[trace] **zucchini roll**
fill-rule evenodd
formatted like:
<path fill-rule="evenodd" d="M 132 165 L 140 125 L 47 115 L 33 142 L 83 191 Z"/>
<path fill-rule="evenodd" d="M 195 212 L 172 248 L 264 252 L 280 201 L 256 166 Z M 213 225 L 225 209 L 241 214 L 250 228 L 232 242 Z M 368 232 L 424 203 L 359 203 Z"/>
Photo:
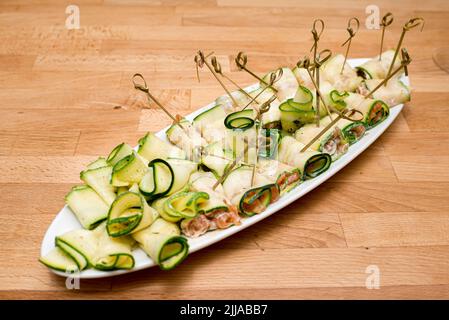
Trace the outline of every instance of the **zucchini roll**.
<path fill-rule="evenodd" d="M 336 127 L 338 127 L 341 131 L 346 141 L 348 141 L 349 145 L 351 145 L 356 142 L 362 138 L 366 131 L 365 124 L 361 121 L 353 121 L 355 122 L 345 119 L 341 119 L 336 123 Z M 338 115 L 334 114 L 334 118 Z"/>
<path fill-rule="evenodd" d="M 166 131 L 166 135 L 169 141 L 183 150 L 187 154 L 187 158 L 191 160 L 198 160 L 197 157 L 198 157 L 197 150 L 201 147 L 207 145 L 206 141 L 192 124 L 185 119 L 179 122 L 184 129 L 182 129 L 178 124 L 174 124 Z"/>
<path fill-rule="evenodd" d="M 240 218 L 237 211 L 237 208 L 227 199 L 222 185 L 218 184 L 216 188 L 213 188 L 217 181 L 217 180 L 213 174 L 209 172 L 195 172 L 190 179 L 190 190 L 197 192 L 204 192 L 208 194 L 209 198 L 204 202 L 199 205 L 199 209 L 200 215 L 193 218 L 184 219 L 181 223 L 181 228 L 184 234 L 190 237 L 198 236 L 210 230 L 221 229 L 225 229 L 231 226 L 240 224 Z"/>
<path fill-rule="evenodd" d="M 212 143 L 220 140 L 224 138 L 225 132 L 224 120 L 227 115 L 224 109 L 221 105 L 217 105 L 203 112 L 194 118 L 193 125 L 196 129 L 207 142 L 208 143 Z"/>
<path fill-rule="evenodd" d="M 118 237 L 136 232 L 151 225 L 158 216 L 158 212 L 149 206 L 144 198 L 141 194 L 133 192 L 125 192 L 120 194 L 112 204 L 109 210 L 107 222 L 107 228 L 108 234 L 112 237 Z"/>
<path fill-rule="evenodd" d="M 152 133 L 148 133 L 139 140 L 138 154 L 144 158 L 149 162 L 157 158 L 167 159 L 169 158 L 186 159 L 186 153 L 181 149 L 157 137 Z"/>
<path fill-rule="evenodd" d="M 357 75 L 356 71 L 346 62 L 343 72 L 341 72 L 342 68 L 345 58 L 341 53 L 332 57 L 321 66 L 320 70 L 320 74 L 323 80 L 330 82 L 334 88 L 340 91 L 354 91 L 360 84 L 363 79 Z"/>
<path fill-rule="evenodd" d="M 381 59 L 379 59 L 379 55 L 361 65 L 356 68 L 359 75 L 365 79 L 382 79 L 386 78 L 389 69 L 394 56 L 395 50 L 389 50 L 381 53 Z M 393 71 L 394 70 L 399 67 L 401 63 L 399 58 L 397 58 L 393 67 Z M 397 74 L 400 75 L 401 73 Z"/>
<path fill-rule="evenodd" d="M 114 166 L 112 171 L 111 180 L 112 185 L 116 187 L 130 186 L 135 183 L 139 183 L 148 170 L 147 164 L 145 159 L 133 151 L 133 152 L 117 162 Z"/>
<path fill-rule="evenodd" d="M 100 270 L 129 269 L 133 268 L 134 264 L 134 258 L 131 251 L 132 246 L 134 242 L 130 237 L 110 238 L 106 230 L 104 223 L 93 230 L 88 230 L 82 229 L 70 231 L 62 235 L 56 237 L 55 244 L 58 249 L 51 251 L 49 255 L 40 259 L 45 264 L 51 268 L 66 272 L 68 266 L 73 270 L 73 265 L 69 263 L 69 257 L 74 261 L 78 270 L 83 270 L 90 266 Z M 62 270 L 62 266 L 66 266 L 66 270 Z"/>
<path fill-rule="evenodd" d="M 363 121 L 367 129 L 370 129 L 377 125 L 383 121 L 388 117 L 389 113 L 389 108 L 387 104 L 381 100 L 368 98 L 365 99 L 362 95 L 355 93 L 349 93 L 345 100 L 349 108 L 353 108 L 359 111 L 363 114 Z"/>
<path fill-rule="evenodd" d="M 181 236 L 179 228 L 176 224 L 166 221 L 160 217 L 149 227 L 133 234 L 133 238 L 138 242 L 140 246 L 155 263 L 163 270 L 169 270 L 174 268 L 188 256 L 189 247 L 187 239 Z"/>
<path fill-rule="evenodd" d="M 240 110 L 250 102 L 251 100 L 245 93 L 239 90 L 240 91 L 237 91 L 231 92 L 231 95 L 234 99 L 238 105 L 235 105 L 231 98 L 226 94 L 219 97 L 215 100 L 216 104 L 221 106 L 226 113 L 231 113 Z"/>
<path fill-rule="evenodd" d="M 108 166 L 108 164 L 107 160 L 103 157 L 99 157 L 94 161 L 87 165 L 87 166 L 86 170 L 95 169 L 106 166 Z"/>
<path fill-rule="evenodd" d="M 223 187 L 226 197 L 230 200 L 232 204 L 236 206 L 241 213 L 250 216 L 263 212 L 267 208 L 269 204 L 276 201 L 279 197 L 279 190 L 276 184 L 271 181 L 266 177 L 255 173 L 255 182 L 253 186 L 251 186 L 253 169 L 249 166 L 242 165 L 231 172 L 223 183 Z"/>
<path fill-rule="evenodd" d="M 133 150 L 131 146 L 125 143 L 121 143 L 114 148 L 108 156 L 106 160 L 108 166 L 109 165 L 114 166 L 117 162 L 129 155 L 133 153 Z"/>
<path fill-rule="evenodd" d="M 201 164 L 206 167 L 217 177 L 219 177 L 223 175 L 226 169 L 233 159 L 233 155 L 232 151 L 227 151 L 223 150 L 223 144 L 219 142 L 216 142 L 209 145 L 205 148 L 205 153 L 202 155 Z"/>
<path fill-rule="evenodd" d="M 116 189 L 111 183 L 111 178 L 113 170 L 113 166 L 104 166 L 99 168 L 89 169 L 85 170 L 80 173 L 80 179 L 93 189 L 105 202 L 109 206 L 114 200 L 116 196 Z"/>
<path fill-rule="evenodd" d="M 152 204 L 154 208 L 158 211 L 162 218 L 170 222 L 177 222 L 185 218 L 193 218 L 197 216 L 200 212 L 200 205 L 204 203 L 209 199 L 209 195 L 204 192 L 194 192 L 182 191 L 165 198 L 158 199 Z"/>
<path fill-rule="evenodd" d="M 292 71 L 296 78 L 300 86 L 306 87 L 309 89 L 313 89 L 314 87 L 309 74 L 305 68 L 299 68 L 296 66 Z"/>
<path fill-rule="evenodd" d="M 67 254 L 63 250 L 58 247 L 54 247 L 47 255 L 39 257 L 39 262 L 52 269 L 58 271 L 70 273 L 75 272 L 80 270 L 76 262 Z"/>
<path fill-rule="evenodd" d="M 279 107 L 281 114 L 281 119 L 282 129 L 290 133 L 294 133 L 298 128 L 307 123 L 311 123 L 315 121 L 316 112 L 315 112 L 313 104 L 314 98 L 314 93 L 306 87 L 299 86 L 297 91 L 293 99 L 289 99 L 283 102 Z M 324 116 L 326 113 L 324 106 L 320 108 L 320 117 Z"/>
<path fill-rule="evenodd" d="M 310 146 L 310 149 L 313 150 L 326 153 L 331 155 L 333 162 L 339 158 L 345 153 L 347 152 L 349 145 L 348 141 L 345 138 L 341 130 L 338 126 L 334 126 L 330 128 L 319 138 Z M 295 139 L 305 145 L 309 143 L 312 139 L 322 131 L 324 127 L 328 125 L 331 120 L 328 116 L 321 119 L 319 128 L 314 124 L 309 124 L 305 125 L 299 129 L 295 133 Z"/>
<path fill-rule="evenodd" d="M 280 102 L 282 102 L 294 96 L 297 90 L 299 85 L 297 80 L 295 76 L 290 68 L 284 67 L 282 70 L 282 77 L 272 85 L 277 90 L 276 94 Z M 269 73 L 264 76 L 263 80 L 269 83 L 271 73 Z M 267 85 L 261 81 L 260 85 L 262 88 Z"/>
<path fill-rule="evenodd" d="M 257 174 L 264 176 L 269 180 L 277 184 L 279 190 L 281 195 L 287 192 L 297 185 L 301 182 L 301 173 L 299 169 L 283 163 L 276 160 L 270 159 L 264 159 L 262 158 L 258 160 L 257 169 Z"/>
<path fill-rule="evenodd" d="M 139 183 L 139 189 L 142 194 L 152 200 L 168 195 L 170 195 L 182 189 L 187 183 L 192 172 L 196 171 L 198 166 L 197 163 L 187 160 L 177 159 L 169 159 L 165 160 L 161 159 L 153 159 L 148 165 L 148 170 Z"/>
<path fill-rule="evenodd" d="M 289 165 L 297 168 L 300 170 L 303 180 L 316 177 L 327 170 L 330 167 L 332 160 L 330 155 L 326 153 L 321 153 L 310 149 L 303 152 L 300 152 L 305 145 L 290 136 L 284 136 L 282 139 L 278 148 L 278 160 Z"/>
<path fill-rule="evenodd" d="M 84 186 L 76 186 L 66 195 L 65 200 L 67 204 L 85 229 L 92 229 L 107 218 L 109 207 L 104 201 L 91 187 L 83 185 Z"/>
<path fill-rule="evenodd" d="M 373 98 L 381 100 L 385 102 L 390 107 L 410 101 L 410 91 L 409 87 L 400 80 L 395 78 L 389 80 L 386 86 L 382 86 L 373 93 Z M 380 79 L 366 79 L 359 88 L 358 92 L 364 95 L 368 94 L 372 90 L 383 81 Z"/>

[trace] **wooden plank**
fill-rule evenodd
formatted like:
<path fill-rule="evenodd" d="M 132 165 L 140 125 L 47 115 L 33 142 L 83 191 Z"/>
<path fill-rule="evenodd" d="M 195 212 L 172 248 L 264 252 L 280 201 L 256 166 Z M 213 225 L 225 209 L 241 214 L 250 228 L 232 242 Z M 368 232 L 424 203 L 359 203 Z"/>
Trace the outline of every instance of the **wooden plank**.
<path fill-rule="evenodd" d="M 391 163 L 397 176 L 399 181 L 418 181 L 441 182 L 445 182 L 449 181 L 449 156 L 441 156 L 437 155 L 427 156 L 391 156 Z"/>
<path fill-rule="evenodd" d="M 427 212 L 410 212 L 398 213 L 390 212 L 378 213 L 341 213 L 339 214 L 343 228 L 347 241 L 349 247 L 370 247 L 393 246 L 449 245 L 449 235 L 447 231 L 449 227 L 449 214 L 446 212 L 438 212 L 431 214 Z"/>

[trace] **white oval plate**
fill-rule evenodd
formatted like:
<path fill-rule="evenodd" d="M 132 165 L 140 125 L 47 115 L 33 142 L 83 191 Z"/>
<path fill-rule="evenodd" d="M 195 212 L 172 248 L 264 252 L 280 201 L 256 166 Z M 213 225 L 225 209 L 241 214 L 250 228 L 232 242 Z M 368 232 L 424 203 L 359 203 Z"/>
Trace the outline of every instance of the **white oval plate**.
<path fill-rule="evenodd" d="M 227 229 L 211 231 L 197 238 L 189 239 L 190 253 L 197 251 L 232 235 L 264 219 L 298 199 L 320 185 L 334 175 L 349 163 L 373 143 L 393 122 L 402 110 L 403 104 L 391 108 L 389 117 L 383 122 L 367 132 L 363 138 L 349 148 L 348 152 L 339 159 L 331 164 L 330 168 L 326 172 L 315 178 L 304 182 L 283 196 L 276 202 L 270 205 L 264 212 L 254 216 L 242 219 L 242 224 L 238 226 L 233 226 Z M 46 255 L 54 246 L 55 237 L 71 230 L 83 228 L 66 204 L 57 215 L 49 227 L 44 237 L 41 248 L 41 255 Z M 115 276 L 148 268 L 156 265 L 145 253 L 144 251 L 139 248 L 133 251 L 135 262 L 135 266 L 132 270 L 101 271 L 93 269 L 88 269 L 80 272 L 79 277 L 85 279 Z M 186 116 L 187 119 L 191 120 L 198 114 L 214 106 L 214 102 Z M 352 59 L 347 61 L 353 67 L 361 64 L 369 59 Z M 168 127 L 155 134 L 166 141 L 165 133 Z M 55 273 L 61 276 L 68 276 L 63 272 L 52 270 Z M 253 90 L 257 88 L 258 84 L 245 88 L 248 90 Z M 404 83 L 409 84 L 408 78 L 403 77 Z"/>

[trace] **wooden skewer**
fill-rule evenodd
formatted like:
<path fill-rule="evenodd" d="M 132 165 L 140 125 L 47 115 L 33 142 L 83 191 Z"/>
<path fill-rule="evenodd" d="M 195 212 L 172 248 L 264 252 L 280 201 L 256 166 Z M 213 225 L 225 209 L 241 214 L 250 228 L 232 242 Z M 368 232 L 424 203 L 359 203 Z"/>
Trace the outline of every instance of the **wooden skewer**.
<path fill-rule="evenodd" d="M 219 74 L 220 75 L 224 78 L 226 79 L 234 85 L 237 89 L 243 93 L 252 100 L 252 96 L 242 88 L 235 82 L 229 77 L 223 73 L 221 66 L 221 65 L 218 61 L 214 55 L 211 59 L 211 63 L 213 68 L 214 68 L 215 73 Z M 258 103 L 257 101 L 254 102 Z"/>
<path fill-rule="evenodd" d="M 298 62 L 297 65 L 299 67 L 303 67 L 307 72 L 310 78 L 312 83 L 314 86 L 316 90 L 317 95 L 323 104 L 330 118 L 332 119 L 332 116 L 330 111 L 329 108 L 325 102 L 322 94 L 318 85 L 314 79 L 313 75 L 312 74 L 309 69 L 310 69 L 310 61 L 307 57 L 303 60 Z"/>
<path fill-rule="evenodd" d="M 266 89 L 270 87 L 281 78 L 282 78 L 283 72 L 282 68 L 280 68 L 273 72 L 270 74 L 270 85 L 264 87 L 256 96 L 250 98 L 253 98 L 241 109 L 242 111 L 246 109 L 248 106 L 252 104 L 252 102 L 256 100 Z M 270 104 L 272 102 L 271 100 Z"/>
<path fill-rule="evenodd" d="M 246 67 L 246 66 L 248 59 L 246 54 L 243 53 L 245 52 L 239 52 L 236 58 L 235 57 L 235 62 L 239 70 L 244 70 L 259 81 L 263 83 L 268 86 L 269 86 L 269 83 L 268 83 L 264 80 L 258 76 Z M 278 92 L 277 88 L 271 87 L 275 92 Z"/>
<path fill-rule="evenodd" d="M 360 24 L 359 20 L 355 17 L 352 18 L 348 20 L 347 30 L 349 34 L 349 38 L 341 45 L 344 46 L 347 42 L 348 44 L 346 51 L 345 56 L 345 57 L 340 74 L 342 74 L 346 63 L 349 51 L 351 45 L 352 39 L 356 34 L 359 29 Z M 355 21 L 356 25 L 356 29 L 355 32 L 351 25 L 352 21 Z"/>
<path fill-rule="evenodd" d="M 199 50 L 197 55 L 196 55 L 194 60 L 197 66 L 198 67 L 202 67 L 204 64 L 209 69 L 212 74 L 222 87 L 230 98 L 235 106 L 237 107 L 239 106 L 237 102 L 230 92 L 221 80 L 214 71 L 212 67 L 209 63 L 201 50 Z"/>
<path fill-rule="evenodd" d="M 403 42 L 406 32 L 422 24 L 421 28 L 421 32 L 423 30 L 424 26 L 424 19 L 420 17 L 410 19 L 407 23 L 404 24 L 402 32 L 396 48 L 395 51 L 393 58 L 386 76 L 386 78 L 389 78 L 390 72 L 391 74 L 396 59 Z M 388 81 L 388 79 L 384 84 L 386 85 Z"/>
<path fill-rule="evenodd" d="M 313 37 L 314 43 L 310 51 L 313 51 L 313 57 L 314 61 L 317 57 L 317 55 L 318 43 L 320 38 L 324 30 L 325 24 L 323 20 L 321 19 L 315 19 L 313 25 L 311 32 Z M 317 24 L 318 23 L 322 24 L 321 25 L 321 29 L 319 33 L 316 28 Z M 313 75 L 315 75 L 315 68 L 313 71 Z"/>
<path fill-rule="evenodd" d="M 143 92 L 146 93 L 148 101 L 151 102 L 151 100 L 155 102 L 157 106 L 163 110 L 173 121 L 173 123 L 177 125 L 186 132 L 186 128 L 185 128 L 179 123 L 179 119 L 178 119 L 174 116 L 150 93 L 145 79 L 142 74 L 138 73 L 137 73 L 133 75 L 132 79 L 134 86 L 134 88 Z M 142 79 L 144 83 L 143 84 L 136 82 L 136 78 L 138 78 Z"/>
<path fill-rule="evenodd" d="M 382 33 L 381 40 L 379 57 L 379 61 L 381 61 L 382 54 L 383 48 L 384 36 L 386 27 L 392 24 L 394 17 L 393 19 L 393 14 L 390 12 L 389 12 L 383 16 L 382 21 L 380 25 L 382 28 Z"/>
<path fill-rule="evenodd" d="M 329 49 L 325 49 L 320 52 L 315 59 L 314 64 L 316 72 L 315 77 L 316 75 L 316 79 L 315 83 L 317 87 L 316 94 L 316 123 L 318 128 L 320 124 L 320 110 L 319 112 L 320 104 L 320 99 L 318 99 L 318 95 L 320 95 L 321 96 L 321 100 L 324 102 L 324 100 L 322 97 L 320 91 L 320 76 L 319 69 L 323 63 L 324 63 L 331 57 L 332 53 Z M 331 114 L 326 104 L 324 103 L 323 102 L 325 108 L 328 115 L 332 118 Z M 325 55 L 323 58 L 321 57 Z"/>

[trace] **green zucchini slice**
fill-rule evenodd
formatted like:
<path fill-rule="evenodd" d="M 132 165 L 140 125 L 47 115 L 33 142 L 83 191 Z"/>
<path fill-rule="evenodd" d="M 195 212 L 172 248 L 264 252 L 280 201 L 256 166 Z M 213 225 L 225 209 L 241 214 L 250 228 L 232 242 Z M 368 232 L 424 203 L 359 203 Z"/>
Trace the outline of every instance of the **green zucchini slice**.
<path fill-rule="evenodd" d="M 279 195 L 279 191 L 277 185 L 262 175 L 255 173 L 254 185 L 252 185 L 252 177 L 253 171 L 251 166 L 240 166 L 231 172 L 223 183 L 223 188 L 226 196 L 232 204 L 236 206 L 241 213 L 250 216 L 263 212 L 267 208 L 268 204 L 277 200 Z"/>
<path fill-rule="evenodd" d="M 330 167 L 332 160 L 329 154 L 311 150 L 310 149 L 303 152 L 300 152 L 305 145 L 290 136 L 284 136 L 280 142 L 278 154 L 278 160 L 289 165 L 297 168 L 301 171 L 302 179 L 304 180 L 315 177 L 323 173 Z"/>
<path fill-rule="evenodd" d="M 68 255 L 64 251 L 58 247 L 54 247 L 48 254 L 44 256 L 39 258 L 39 261 L 48 267 L 55 270 L 64 272 L 71 273 L 78 271 L 78 266 L 76 262 Z"/>
<path fill-rule="evenodd" d="M 179 148 L 157 137 L 152 133 L 148 133 L 139 140 L 139 145 L 137 153 L 150 162 L 155 159 L 158 158 L 166 159 L 171 158 L 186 159 L 186 153 Z"/>
<path fill-rule="evenodd" d="M 94 161 L 88 164 L 86 170 L 95 169 L 109 165 L 104 157 L 99 157 Z"/>
<path fill-rule="evenodd" d="M 341 93 L 337 90 L 332 90 L 329 95 L 330 101 L 331 106 L 332 106 L 338 110 L 341 111 L 347 107 L 347 103 L 343 100 L 349 95 L 347 92 L 343 92 Z"/>
<path fill-rule="evenodd" d="M 170 197 L 158 200 L 154 205 L 160 214 L 162 218 L 168 221 L 172 222 L 176 222 L 182 219 L 187 218 L 192 218 L 196 216 L 201 212 L 200 207 L 201 204 L 206 202 L 209 198 L 208 194 L 204 192 L 179 192 L 170 196 Z"/>
<path fill-rule="evenodd" d="M 125 186 L 129 186 L 135 183 L 139 183 L 142 178 L 147 172 L 148 168 L 142 157 L 140 157 L 137 153 L 133 152 L 117 162 L 114 166 L 113 169 L 111 180 L 112 185 L 118 187 Z"/>
<path fill-rule="evenodd" d="M 360 121 L 357 121 L 353 122 L 349 120 L 345 119 L 340 119 L 336 124 L 336 126 L 340 128 L 344 137 L 349 143 L 351 145 L 360 140 L 363 136 L 365 134 L 366 130 L 364 123 Z"/>
<path fill-rule="evenodd" d="M 81 172 L 80 176 L 81 180 L 85 182 L 89 186 L 109 205 L 113 202 L 116 196 L 115 187 L 111 183 L 111 177 L 113 168 L 110 166 L 105 166 L 97 168 L 86 170 Z"/>
<path fill-rule="evenodd" d="M 234 112 L 230 114 L 225 118 L 224 123 L 226 127 L 226 128 L 234 130 L 235 129 L 245 130 L 250 128 L 254 126 L 255 122 L 254 117 L 254 110 L 250 109 L 246 109 L 246 110 Z"/>
<path fill-rule="evenodd" d="M 148 164 L 149 169 L 142 179 L 139 184 L 139 188 L 143 195 L 151 197 L 149 199 L 154 199 L 163 196 L 168 193 L 173 185 L 174 181 L 174 174 L 173 170 L 171 166 L 167 161 L 160 159 L 154 159 Z"/>
<path fill-rule="evenodd" d="M 296 186 L 301 183 L 301 171 L 297 168 L 288 165 L 273 159 L 265 159 L 261 158 L 263 159 L 259 159 L 257 170 L 258 174 L 265 176 L 269 180 L 277 185 L 281 195 L 289 191 Z"/>
<path fill-rule="evenodd" d="M 201 128 L 208 125 L 209 124 L 216 121 L 218 119 L 223 119 L 226 117 L 226 113 L 222 106 L 220 105 L 216 105 L 213 107 L 203 112 L 196 116 L 193 120 L 193 126 L 197 128 Z"/>
<path fill-rule="evenodd" d="M 133 234 L 133 238 L 138 242 L 140 246 L 155 263 L 163 270 L 171 270 L 183 261 L 188 256 L 189 247 L 187 239 L 181 236 L 179 228 L 176 224 L 166 221 L 163 219 L 159 218 L 149 227 Z"/>
<path fill-rule="evenodd" d="M 107 218 L 109 207 L 104 201 L 91 187 L 82 185 L 84 186 L 76 186 L 66 195 L 65 199 L 66 203 L 70 208 L 84 228 L 88 229 L 92 229 Z"/>
<path fill-rule="evenodd" d="M 353 108 L 359 111 L 363 114 L 363 122 L 366 128 L 370 129 L 374 127 L 386 119 L 389 115 L 389 108 L 387 104 L 381 100 L 377 100 L 365 97 L 359 94 L 355 93 L 349 93 L 348 97 L 345 100 L 349 107 Z"/>
<path fill-rule="evenodd" d="M 125 143 L 121 143 L 114 148 L 108 156 L 106 162 L 107 160 L 108 165 L 114 166 L 115 164 L 127 156 L 133 153 L 133 150 L 131 146 Z"/>
<path fill-rule="evenodd" d="M 151 225 L 158 215 L 157 211 L 150 207 L 142 195 L 134 192 L 125 192 L 118 196 L 111 206 L 108 215 L 106 230 L 111 237 L 118 237 L 136 232 Z"/>

